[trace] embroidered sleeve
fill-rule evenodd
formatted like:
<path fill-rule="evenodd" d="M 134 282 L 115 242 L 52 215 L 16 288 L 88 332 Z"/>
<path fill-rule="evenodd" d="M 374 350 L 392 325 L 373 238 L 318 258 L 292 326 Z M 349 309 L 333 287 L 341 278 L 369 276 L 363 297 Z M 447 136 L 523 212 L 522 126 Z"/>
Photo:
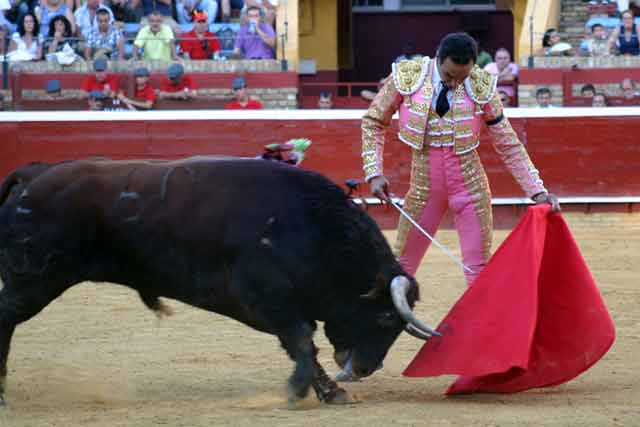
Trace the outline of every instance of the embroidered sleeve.
<path fill-rule="evenodd" d="M 547 192 L 537 170 L 533 164 L 523 144 L 522 144 L 507 118 L 503 116 L 503 107 L 497 93 L 483 108 L 483 118 L 486 123 L 491 136 L 494 148 L 504 163 L 507 168 L 514 177 L 529 198 L 539 193 Z"/>
<path fill-rule="evenodd" d="M 386 80 L 382 88 L 373 100 L 367 112 L 362 120 L 362 150 L 363 166 L 365 177 L 367 181 L 374 177 L 383 175 L 383 152 L 385 140 L 385 132 L 391 122 L 392 117 L 399 107 L 403 97 L 398 92 L 393 78 L 389 76 Z"/>

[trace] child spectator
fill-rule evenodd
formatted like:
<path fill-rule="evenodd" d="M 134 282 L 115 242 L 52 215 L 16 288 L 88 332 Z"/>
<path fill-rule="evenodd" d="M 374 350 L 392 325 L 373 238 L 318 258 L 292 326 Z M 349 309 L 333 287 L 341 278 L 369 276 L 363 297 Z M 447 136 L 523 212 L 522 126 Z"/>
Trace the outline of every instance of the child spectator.
<path fill-rule="evenodd" d="M 225 109 L 229 110 L 248 109 L 263 109 L 262 104 L 257 100 L 253 99 L 249 97 L 247 92 L 245 78 L 239 77 L 234 79 L 232 83 L 232 89 L 235 95 L 235 97 L 230 103 L 226 105 Z"/>
<path fill-rule="evenodd" d="M 241 26 L 236 39 L 234 50 L 234 54 L 238 55 L 242 54 L 245 59 L 275 59 L 276 34 L 273 28 L 270 24 L 263 22 L 262 14 L 259 8 L 250 6 L 247 10 L 247 23 Z"/>
<path fill-rule="evenodd" d="M 184 69 L 182 65 L 178 63 L 171 65 L 166 71 L 167 76 L 162 79 L 159 97 L 161 99 L 169 99 L 186 100 L 195 98 L 197 94 L 196 87 L 190 76 L 184 74 Z"/>
<path fill-rule="evenodd" d="M 580 46 L 580 50 L 583 55 L 595 57 L 607 56 L 610 55 L 610 43 L 605 28 L 600 24 L 594 24 L 591 28 L 591 37 L 584 39 Z"/>
<path fill-rule="evenodd" d="M 182 35 L 180 43 L 181 49 L 186 59 L 200 60 L 203 59 L 209 59 L 217 57 L 221 49 L 220 43 L 215 34 L 208 31 L 207 18 L 206 12 L 200 12 L 196 11 L 194 14 L 194 29 L 191 31 Z"/>

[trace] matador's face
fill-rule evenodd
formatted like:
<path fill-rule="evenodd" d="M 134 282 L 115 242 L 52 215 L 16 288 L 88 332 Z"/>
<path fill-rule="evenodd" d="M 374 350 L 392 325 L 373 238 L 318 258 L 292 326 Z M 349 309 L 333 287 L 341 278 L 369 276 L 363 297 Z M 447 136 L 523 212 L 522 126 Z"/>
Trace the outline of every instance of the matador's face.
<path fill-rule="evenodd" d="M 465 65 L 457 64 L 447 57 L 443 62 L 438 61 L 438 69 L 442 81 L 449 89 L 454 90 L 469 76 L 474 65 L 474 60 Z"/>

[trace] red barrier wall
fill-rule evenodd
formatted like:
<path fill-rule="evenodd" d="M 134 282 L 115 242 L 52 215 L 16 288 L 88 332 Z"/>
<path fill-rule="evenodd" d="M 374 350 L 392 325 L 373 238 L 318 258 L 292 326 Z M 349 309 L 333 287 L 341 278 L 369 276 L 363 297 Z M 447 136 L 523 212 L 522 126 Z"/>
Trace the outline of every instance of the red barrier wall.
<path fill-rule="evenodd" d="M 53 121 L 13 121 L 0 118 L 0 177 L 4 176 L 16 167 L 31 161 L 53 162 L 92 156 L 105 156 L 115 158 L 174 158 L 198 154 L 216 154 L 254 156 L 261 152 L 263 145 L 296 137 L 308 137 L 314 141 L 303 166 L 323 173 L 338 182 L 351 178 L 361 178 L 360 145 L 360 123 L 353 113 L 348 120 L 330 119 L 283 120 L 279 115 L 294 114 L 281 111 L 260 112 L 273 115 L 274 119 L 220 119 L 226 112 L 184 111 L 164 112 L 173 116 L 174 120 L 161 120 L 151 115 L 139 120 L 75 121 L 73 113 L 56 113 L 65 119 Z M 588 117 L 512 118 L 511 122 L 528 148 L 548 187 L 560 196 L 637 196 L 640 192 L 640 148 L 636 140 L 640 132 L 640 121 L 637 116 L 623 117 Z M 385 168 L 397 195 L 405 191 L 409 178 L 410 150 L 390 133 L 385 152 Z M 523 197 L 521 191 L 491 148 L 489 141 L 484 138 L 480 150 L 490 179 L 494 197 Z M 177 113 L 185 119 L 174 119 Z M 201 119 L 210 115 L 212 120 Z"/>

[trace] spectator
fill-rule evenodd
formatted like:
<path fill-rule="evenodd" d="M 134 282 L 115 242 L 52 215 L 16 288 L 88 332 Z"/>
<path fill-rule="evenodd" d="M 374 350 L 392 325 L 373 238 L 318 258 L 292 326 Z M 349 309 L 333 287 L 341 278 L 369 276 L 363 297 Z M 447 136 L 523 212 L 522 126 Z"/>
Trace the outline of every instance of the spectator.
<path fill-rule="evenodd" d="M 166 71 L 167 76 L 162 79 L 159 95 L 159 99 L 169 99 L 186 100 L 195 98 L 197 93 L 195 84 L 190 76 L 184 74 L 184 69 L 182 65 L 178 63 L 174 63 Z"/>
<path fill-rule="evenodd" d="M 551 103 L 552 98 L 552 94 L 549 88 L 545 87 L 540 87 L 536 92 L 536 98 L 537 104 L 539 108 L 553 108 L 553 105 Z"/>
<path fill-rule="evenodd" d="M 395 59 L 394 62 L 397 63 L 403 60 L 408 60 L 417 58 L 421 58 L 423 55 L 417 53 L 416 49 L 413 43 L 409 42 L 408 42 L 403 45 L 402 50 L 402 54 Z"/>
<path fill-rule="evenodd" d="M 580 46 L 581 53 L 587 56 L 598 57 L 610 55 L 610 43 L 605 28 L 600 24 L 594 24 L 591 28 L 591 37 L 584 39 Z"/>
<path fill-rule="evenodd" d="M 101 91 L 96 90 L 89 92 L 88 97 L 88 107 L 89 111 L 102 111 L 105 109 L 106 95 Z"/>
<path fill-rule="evenodd" d="M 111 20 L 111 17 L 106 9 L 100 8 L 97 12 L 97 28 L 92 29 L 88 35 L 85 50 L 85 58 L 88 60 L 101 58 L 120 59 L 125 59 L 124 38 L 121 32 Z"/>
<path fill-rule="evenodd" d="M 262 104 L 257 100 L 253 99 L 248 96 L 245 79 L 241 77 L 235 78 L 232 83 L 232 89 L 235 95 L 235 97 L 230 103 L 226 105 L 225 109 L 229 110 L 250 109 L 263 109 Z"/>
<path fill-rule="evenodd" d="M 4 96 L 2 92 L 0 92 L 0 111 L 4 111 L 5 109 L 4 100 Z"/>
<path fill-rule="evenodd" d="M 242 9 L 241 16 L 244 19 L 247 15 L 248 9 L 252 7 L 257 7 L 260 11 L 263 18 L 269 25 L 273 26 L 275 22 L 276 10 L 277 10 L 278 0 L 244 0 L 244 5 Z"/>
<path fill-rule="evenodd" d="M 104 93 L 106 97 L 115 98 L 118 92 L 118 80 L 116 76 L 108 74 L 108 62 L 104 59 L 96 59 L 93 64 L 95 73 L 87 76 L 82 83 L 82 89 L 86 97 L 91 91 L 100 91 Z"/>
<path fill-rule="evenodd" d="M 626 10 L 621 15 L 622 24 L 612 32 L 609 42 L 612 50 L 615 47 L 620 55 L 636 55 L 640 54 L 640 44 L 638 36 L 640 27 L 634 23 L 634 18 L 633 14 L 630 10 Z"/>
<path fill-rule="evenodd" d="M 23 15 L 17 26 L 17 32 L 12 35 L 9 47 L 9 56 L 16 60 L 40 60 L 42 57 L 43 46 L 42 39 L 39 35 L 40 26 L 38 25 L 38 21 L 35 15 L 31 13 Z"/>
<path fill-rule="evenodd" d="M 581 91 L 581 96 L 584 97 L 593 98 L 596 92 L 594 85 L 590 84 L 586 84 L 582 86 Z"/>
<path fill-rule="evenodd" d="M 113 23 L 114 19 L 113 14 L 109 7 L 102 4 L 102 0 L 86 0 L 86 3 L 75 11 L 74 15 L 78 29 L 78 33 L 84 40 L 88 40 L 90 34 L 92 30 L 97 29 L 98 25 L 98 10 L 107 10 L 109 17 L 109 22 Z"/>
<path fill-rule="evenodd" d="M 636 99 L 639 95 L 636 89 L 636 85 L 634 81 L 629 78 L 624 78 L 620 84 L 620 87 L 622 91 L 622 95 L 626 101 L 631 101 Z"/>
<path fill-rule="evenodd" d="M 47 34 L 50 25 L 50 21 L 56 16 L 64 15 L 67 18 L 71 25 L 72 33 L 76 34 L 76 26 L 75 19 L 70 6 L 62 0 L 42 0 L 39 6 L 34 8 L 36 18 L 40 25 L 39 34 Z"/>
<path fill-rule="evenodd" d="M 62 51 L 66 43 L 75 51 L 76 51 L 78 43 L 76 38 L 72 34 L 71 24 L 66 17 L 62 15 L 58 15 L 51 19 L 47 37 L 44 44 L 44 50 L 47 54 L 51 54 Z"/>
<path fill-rule="evenodd" d="M 508 108 L 506 107 L 511 107 L 511 100 L 510 96 L 506 91 L 502 89 L 498 89 L 498 91 L 503 107 Z"/>
<path fill-rule="evenodd" d="M 263 22 L 261 10 L 256 7 L 249 7 L 247 10 L 247 23 L 241 26 L 236 39 L 234 50 L 234 54 L 238 55 L 242 54 L 245 59 L 271 59 L 275 58 L 275 54 L 276 36 L 273 28 L 270 24 Z"/>
<path fill-rule="evenodd" d="M 125 22 L 129 23 L 140 22 L 142 13 L 142 9 L 139 4 L 134 4 L 137 0 L 104 0 L 103 5 L 108 7 L 113 12 L 113 19 L 117 22 Z"/>
<path fill-rule="evenodd" d="M 514 95 L 514 89 L 512 84 L 518 76 L 519 70 L 517 65 L 511 61 L 511 57 L 509 51 L 504 48 L 499 48 L 495 54 L 495 61 L 488 64 L 483 68 L 490 73 L 498 76 L 498 89 L 506 92 L 510 97 Z"/>
<path fill-rule="evenodd" d="M 123 103 L 131 110 L 148 110 L 152 108 L 156 98 L 156 93 L 149 83 L 149 78 L 150 74 L 148 69 L 141 67 L 134 71 L 135 82 L 134 97 L 130 98 L 126 97 L 123 93 L 118 94 L 118 99 Z"/>
<path fill-rule="evenodd" d="M 217 58 L 221 49 L 220 43 L 215 34 L 208 31 L 207 18 L 206 12 L 196 12 L 194 16 L 195 25 L 193 30 L 182 35 L 180 43 L 181 49 L 186 60 L 187 59 L 199 60 L 206 59 Z"/>
<path fill-rule="evenodd" d="M 320 109 L 329 109 L 333 108 L 332 98 L 332 94 L 329 92 L 322 92 L 320 94 L 317 106 Z"/>
<path fill-rule="evenodd" d="M 207 19 L 207 24 L 213 23 L 218 11 L 218 4 L 216 0 L 178 0 L 176 8 L 176 12 L 179 24 L 188 24 L 196 22 L 195 15 L 197 12 L 204 13 L 204 15 Z"/>
<path fill-rule="evenodd" d="M 542 48 L 537 52 L 537 56 L 572 56 L 574 53 L 572 48 L 570 44 L 561 41 L 560 34 L 553 28 L 549 28 L 545 33 L 542 40 Z"/>
<path fill-rule="evenodd" d="M 143 60 L 159 60 L 164 61 L 177 60 L 176 49 L 174 42 L 174 36 L 171 28 L 163 23 L 164 16 L 155 10 L 149 16 L 148 20 L 149 24 L 141 29 L 135 39 L 133 50 L 133 59 L 139 60 L 139 50 L 143 48 Z"/>
<path fill-rule="evenodd" d="M 9 26 L 2 21 L 2 14 L 0 10 L 0 55 L 4 55 L 5 54 L 5 50 L 7 46 L 7 43 L 9 31 Z"/>
<path fill-rule="evenodd" d="M 606 107 L 608 106 L 608 102 L 607 98 L 604 93 L 597 92 L 593 97 L 592 102 L 592 107 Z"/>
<path fill-rule="evenodd" d="M 46 84 L 46 87 L 47 99 L 52 100 L 62 99 L 61 85 L 59 80 L 48 80 Z"/>
<path fill-rule="evenodd" d="M 244 7 L 244 0 L 220 0 L 220 4 L 222 12 L 222 22 L 229 22 L 231 17 L 231 9 L 242 10 Z"/>

